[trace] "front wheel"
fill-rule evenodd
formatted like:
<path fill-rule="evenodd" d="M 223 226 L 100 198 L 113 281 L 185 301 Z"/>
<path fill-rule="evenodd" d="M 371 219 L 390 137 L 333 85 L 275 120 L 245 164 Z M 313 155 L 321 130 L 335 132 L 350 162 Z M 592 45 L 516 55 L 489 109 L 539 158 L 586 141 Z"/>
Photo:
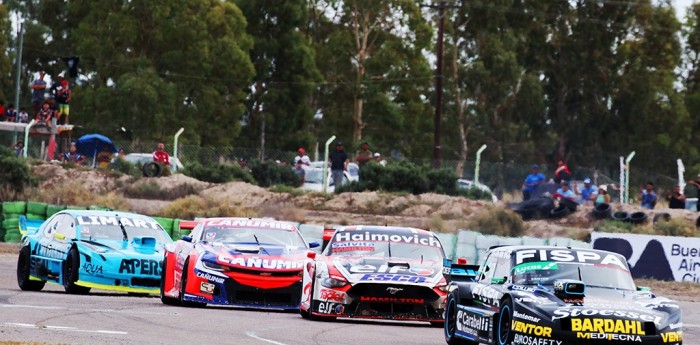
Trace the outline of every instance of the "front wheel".
<path fill-rule="evenodd" d="M 448 298 L 447 307 L 445 311 L 444 332 L 445 339 L 448 345 L 477 345 L 479 343 L 460 338 L 455 335 L 457 328 L 457 299 L 454 294 L 450 294 Z"/>
<path fill-rule="evenodd" d="M 20 250 L 17 267 L 17 281 L 19 286 L 21 290 L 26 291 L 41 291 L 45 284 L 45 282 L 43 281 L 30 280 L 30 267 L 31 263 L 30 258 L 30 249 L 27 245 Z"/>
<path fill-rule="evenodd" d="M 513 315 L 513 305 L 512 300 L 507 296 L 502 302 L 500 307 L 498 316 L 496 317 L 497 323 L 495 330 L 495 337 L 498 345 L 506 345 L 510 344 L 513 340 L 514 336 L 513 332 L 511 331 Z"/>
<path fill-rule="evenodd" d="M 75 284 L 79 279 L 80 255 L 77 249 L 74 246 L 69 252 L 67 259 L 63 262 L 63 285 L 66 292 L 72 294 L 82 294 L 80 295 L 89 294 L 90 288 L 77 285 Z"/>
<path fill-rule="evenodd" d="M 207 305 L 204 303 L 190 301 L 187 301 L 184 299 L 185 291 L 187 284 L 187 279 L 189 268 L 189 260 L 187 260 L 184 265 L 182 274 L 180 290 L 179 297 L 179 304 L 184 307 L 199 308 L 205 307 Z"/>
<path fill-rule="evenodd" d="M 165 296 L 164 292 L 165 288 L 165 283 L 167 268 L 167 260 L 168 259 L 164 258 L 163 263 L 163 265 L 160 283 L 160 298 L 162 303 L 166 305 L 179 305 L 180 303 L 179 299 L 166 296 Z"/>

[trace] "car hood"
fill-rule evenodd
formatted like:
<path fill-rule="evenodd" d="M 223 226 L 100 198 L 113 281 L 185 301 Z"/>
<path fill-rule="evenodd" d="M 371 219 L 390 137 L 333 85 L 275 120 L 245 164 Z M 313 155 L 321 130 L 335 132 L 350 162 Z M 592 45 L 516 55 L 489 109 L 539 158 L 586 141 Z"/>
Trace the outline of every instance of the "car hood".
<path fill-rule="evenodd" d="M 80 240 L 78 243 L 79 247 L 93 252 L 97 254 L 102 254 L 106 255 L 115 254 L 120 254 L 124 256 L 151 256 L 155 255 L 162 256 L 164 245 L 164 243 L 157 243 L 149 245 L 145 245 L 139 242 L 131 241 L 98 240 L 97 240 Z"/>
<path fill-rule="evenodd" d="M 622 290 L 608 288 L 586 287 L 585 296 L 577 298 L 559 298 L 552 293 L 551 287 L 519 286 L 515 285 L 510 287 L 514 301 L 521 307 L 537 317 L 554 321 L 573 318 L 591 318 L 635 320 L 645 322 L 653 322 L 659 330 L 666 328 L 671 324 L 680 322 L 680 307 L 675 301 L 662 297 L 658 297 L 649 292 Z"/>
<path fill-rule="evenodd" d="M 297 247 L 263 244 L 259 245 L 255 244 L 232 244 L 216 242 L 211 244 L 201 244 L 202 260 L 205 261 L 240 269 L 268 271 L 278 271 L 301 270 L 305 262 L 309 260 L 307 256 L 308 249 Z"/>
<path fill-rule="evenodd" d="M 434 287 L 443 279 L 441 268 L 441 263 L 431 261 L 400 258 L 370 257 L 331 257 L 327 263 L 334 268 L 348 280 L 352 284 L 356 284 L 361 282 L 386 283 L 399 283 Z"/>

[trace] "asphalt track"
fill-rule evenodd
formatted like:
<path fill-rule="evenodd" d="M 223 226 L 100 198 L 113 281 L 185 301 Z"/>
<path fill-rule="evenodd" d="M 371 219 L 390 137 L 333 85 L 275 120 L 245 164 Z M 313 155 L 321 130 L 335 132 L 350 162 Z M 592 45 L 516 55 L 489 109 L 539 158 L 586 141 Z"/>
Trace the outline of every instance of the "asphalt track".
<path fill-rule="evenodd" d="M 42 292 L 21 292 L 17 286 L 15 277 L 16 255 L 0 254 L 0 340 L 24 341 L 69 344 L 273 344 L 277 345 L 300 344 L 445 344 L 441 329 L 420 323 L 369 322 L 352 320 L 342 320 L 335 322 L 315 322 L 302 319 L 298 313 L 288 313 L 209 307 L 202 309 L 193 309 L 163 305 L 158 298 L 129 296 L 125 294 L 95 291 L 86 296 L 69 295 L 64 293 L 62 287 L 47 284 Z M 681 302 L 684 315 L 684 339 L 686 344 L 700 344 L 700 302 Z"/>

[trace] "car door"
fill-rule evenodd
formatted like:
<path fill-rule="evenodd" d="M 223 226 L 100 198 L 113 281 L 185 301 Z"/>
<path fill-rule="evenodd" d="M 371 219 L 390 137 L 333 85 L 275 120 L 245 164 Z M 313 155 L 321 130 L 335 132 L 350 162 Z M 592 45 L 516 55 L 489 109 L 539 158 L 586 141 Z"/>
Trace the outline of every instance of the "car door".
<path fill-rule="evenodd" d="M 194 248 L 195 248 L 196 244 L 201 236 L 203 225 L 202 223 L 198 223 L 195 227 L 190 234 L 191 241 L 190 242 L 183 240 L 178 241 L 176 245 L 175 254 L 175 267 L 173 271 L 174 285 L 179 286 L 182 277 L 182 273 L 184 269 L 184 265 L 186 260 Z"/>
<path fill-rule="evenodd" d="M 500 303 L 500 299 L 503 295 L 501 289 L 503 283 L 501 275 L 505 270 L 507 273 L 507 268 L 509 264 L 506 253 L 497 251 L 490 253 L 484 263 L 480 268 L 476 285 L 472 291 L 472 296 L 473 300 L 478 301 L 488 306 L 495 307 L 499 307 Z"/>
<path fill-rule="evenodd" d="M 62 266 L 62 262 L 66 255 L 69 248 L 71 238 L 69 231 L 72 222 L 74 230 L 75 228 L 72 216 L 62 213 L 58 213 L 48 220 L 46 226 L 42 229 L 39 241 L 32 252 L 32 274 L 37 277 L 43 280 L 58 282 Z"/>

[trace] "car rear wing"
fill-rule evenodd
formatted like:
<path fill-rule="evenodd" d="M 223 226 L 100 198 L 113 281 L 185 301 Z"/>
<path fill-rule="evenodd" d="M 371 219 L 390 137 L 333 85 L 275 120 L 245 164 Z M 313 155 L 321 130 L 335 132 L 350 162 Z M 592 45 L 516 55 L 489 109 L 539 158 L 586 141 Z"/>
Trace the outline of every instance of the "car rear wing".
<path fill-rule="evenodd" d="M 199 222 L 200 221 L 181 221 L 180 220 L 178 230 L 177 228 L 178 234 L 177 239 L 181 238 L 184 235 L 189 235 L 189 234 L 193 228 L 194 229 Z"/>
<path fill-rule="evenodd" d="M 449 259 L 443 259 L 443 274 L 445 278 L 448 282 L 453 281 L 475 281 L 479 270 L 479 265 L 473 265 L 467 264 L 466 259 L 459 258 L 456 263 Z"/>
<path fill-rule="evenodd" d="M 336 226 L 324 226 L 322 238 L 322 246 L 321 251 L 325 250 L 326 247 L 330 241 L 337 228 Z"/>
<path fill-rule="evenodd" d="M 29 220 L 23 215 L 19 215 L 19 232 L 23 235 L 36 233 L 45 221 L 43 220 Z"/>

